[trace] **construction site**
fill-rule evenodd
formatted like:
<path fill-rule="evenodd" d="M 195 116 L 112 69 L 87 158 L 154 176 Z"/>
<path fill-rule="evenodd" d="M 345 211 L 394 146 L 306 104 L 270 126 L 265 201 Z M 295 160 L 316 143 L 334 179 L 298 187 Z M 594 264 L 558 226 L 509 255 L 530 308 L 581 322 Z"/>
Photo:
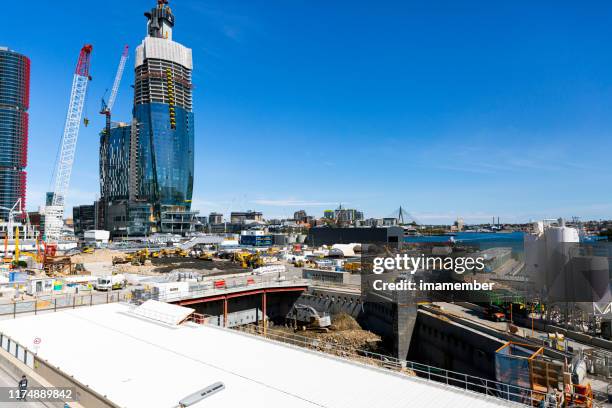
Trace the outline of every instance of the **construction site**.
<path fill-rule="evenodd" d="M 212 235 L 199 235 L 168 246 L 110 244 L 103 248 L 90 246 L 53 252 L 54 245 L 41 244 L 38 251 L 16 253 L 5 259 L 0 305 L 0 317 L 15 318 L 64 311 L 116 302 L 140 305 L 153 301 L 188 308 L 198 324 L 225 328 L 252 336 L 261 337 L 391 371 L 465 388 L 525 404 L 527 392 L 532 406 L 555 399 L 557 406 L 604 407 L 612 390 L 612 342 L 606 338 L 604 319 L 599 318 L 599 333 L 587 334 L 547 319 L 544 305 L 522 300 L 507 281 L 497 292 L 488 294 L 489 302 L 449 299 L 441 292 L 438 300 L 409 303 L 391 297 L 383 302 L 373 300 L 363 285 L 359 244 L 312 247 L 305 245 L 247 247 L 230 238 Z M 507 274 L 514 276 L 521 261 L 514 260 L 510 269 L 505 261 L 481 281 Z M 459 244 L 456 249 L 464 254 L 465 248 Z M 505 395 L 499 388 L 507 387 Z"/>
<path fill-rule="evenodd" d="M 612 247 L 561 219 L 537 221 L 511 231 L 502 231 L 498 218 L 486 232 L 472 230 L 468 238 L 457 235 L 464 226 L 460 219 L 446 230 L 405 221 L 402 206 L 396 216 L 365 222 L 362 211 L 341 206 L 318 219 L 299 209 L 292 219 L 266 220 L 260 211 L 231 211 L 229 221 L 216 211 L 204 218 L 193 208 L 194 152 L 192 50 L 173 40 L 175 18 L 167 0 L 157 0 L 146 16 L 146 35 L 134 51 L 133 107 L 130 119 L 119 123 L 113 113 L 131 48 L 123 44 L 111 86 L 102 97 L 99 112 L 105 123 L 99 134 L 99 195 L 94 202 L 67 209 L 79 130 L 92 120 L 86 115 L 93 46 L 85 43 L 77 52 L 64 124 L 47 194 L 38 211 L 27 211 L 25 203 L 25 147 L 14 151 L 17 192 L 7 206 L 0 206 L 0 365 L 11 379 L 26 374 L 36 386 L 73 388 L 79 399 L 49 405 L 63 408 L 204 406 L 313 407 L 488 407 L 509 406 L 602 408 L 612 406 Z M 409 273 L 396 266 L 376 273 L 372 259 L 393 261 L 401 256 L 440 261 L 421 265 Z M 479 271 L 442 268 L 442 260 L 461 260 L 483 260 Z M 395 290 L 418 280 L 431 285 L 428 290 Z M 461 283 L 487 284 L 484 290 L 463 290 Z M 27 111 L 26 91 L 16 110 Z M 20 57 L 21 71 L 29 73 L 29 62 Z M 372 282 L 384 280 L 391 285 L 379 290 Z M 338 391 L 345 382 L 353 385 L 349 392 Z"/>

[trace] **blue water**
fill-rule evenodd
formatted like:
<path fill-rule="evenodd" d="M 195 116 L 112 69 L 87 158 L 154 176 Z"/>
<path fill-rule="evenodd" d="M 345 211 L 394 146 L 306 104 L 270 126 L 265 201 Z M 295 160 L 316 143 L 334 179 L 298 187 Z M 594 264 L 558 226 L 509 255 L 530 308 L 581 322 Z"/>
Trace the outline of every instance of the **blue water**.
<path fill-rule="evenodd" d="M 523 252 L 523 242 L 524 232 L 519 231 L 508 233 L 493 233 L 463 232 L 453 233 L 453 237 L 456 243 L 478 246 L 481 250 L 494 247 L 511 247 L 514 251 Z M 447 242 L 451 239 L 451 235 L 436 235 L 434 236 L 412 236 L 404 238 L 404 242 L 411 243 L 426 243 Z"/>
<path fill-rule="evenodd" d="M 456 243 L 467 245 L 473 245 L 482 249 L 486 249 L 494 247 L 511 247 L 516 252 L 524 252 L 524 246 L 523 242 L 525 233 L 520 231 L 508 233 L 497 233 L 459 232 L 452 235 Z M 435 236 L 423 236 L 405 237 L 403 242 L 412 243 L 426 243 L 447 242 L 451 239 L 451 235 L 437 235 Z M 581 236 L 581 242 L 588 243 L 594 243 L 602 240 L 603 237 L 593 236 Z"/>

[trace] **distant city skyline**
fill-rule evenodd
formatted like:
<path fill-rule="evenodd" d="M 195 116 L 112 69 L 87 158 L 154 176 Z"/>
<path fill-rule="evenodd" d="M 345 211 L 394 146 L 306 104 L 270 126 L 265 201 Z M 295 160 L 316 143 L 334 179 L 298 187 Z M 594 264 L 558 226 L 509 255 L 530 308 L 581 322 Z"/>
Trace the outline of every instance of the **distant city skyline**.
<path fill-rule="evenodd" d="M 422 223 L 451 223 L 459 216 L 469 223 L 490 222 L 495 215 L 502 222 L 525 222 L 535 219 L 579 216 L 583 219 L 612 219 L 612 163 L 608 157 L 612 147 L 612 56 L 608 40 L 612 37 L 612 4 L 597 1 L 586 8 L 578 4 L 509 4 L 438 2 L 386 2 L 284 3 L 169 0 L 178 23 L 173 39 L 194 49 L 195 174 L 192 208 L 204 214 L 252 209 L 262 211 L 266 218 L 290 217 L 300 208 L 317 217 L 341 203 L 364 212 L 366 217 L 385 217 L 401 206 Z M 152 0 L 125 2 L 109 0 L 99 12 L 84 13 L 73 0 L 61 4 L 12 2 L 9 7 L 11 15 L 28 17 L 7 19 L 1 44 L 31 58 L 27 208 L 37 210 L 48 190 L 66 111 L 74 66 L 82 44 L 93 43 L 92 74 L 85 114 L 91 124 L 81 128 L 67 205 L 91 204 L 98 195 L 98 135 L 104 125 L 99 101 L 110 87 L 124 43 L 130 45 L 130 54 L 112 120 L 129 122 L 133 105 L 134 50 L 145 34 L 143 11 L 152 7 Z M 62 24 L 48 24 L 50 16 Z"/>

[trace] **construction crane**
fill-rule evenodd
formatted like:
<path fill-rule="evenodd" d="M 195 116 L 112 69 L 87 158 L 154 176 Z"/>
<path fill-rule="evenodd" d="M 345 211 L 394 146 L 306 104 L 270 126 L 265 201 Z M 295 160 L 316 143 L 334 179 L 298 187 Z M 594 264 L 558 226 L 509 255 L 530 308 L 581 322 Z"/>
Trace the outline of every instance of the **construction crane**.
<path fill-rule="evenodd" d="M 81 49 L 74 74 L 68 109 L 59 154 L 55 168 L 51 204 L 44 207 L 45 223 L 45 235 L 44 239 L 48 242 L 55 242 L 59 240 L 63 224 L 65 198 L 69 185 L 83 109 L 85 101 L 88 82 L 91 78 L 89 74 L 92 45 L 85 45 Z"/>
<path fill-rule="evenodd" d="M 102 97 L 101 104 L 101 109 L 100 114 L 105 115 L 105 127 L 100 137 L 100 161 L 99 165 L 100 169 L 100 183 L 101 199 L 105 200 L 108 195 L 109 184 L 107 181 L 107 164 L 109 139 L 111 128 L 111 112 L 114 105 L 125 66 L 128 56 L 128 45 L 125 44 L 114 80 L 109 98 L 107 103 Z"/>
<path fill-rule="evenodd" d="M 102 98 L 102 107 L 100 113 L 106 116 L 106 125 L 105 130 L 107 134 L 110 132 L 111 118 L 111 112 L 114 105 L 126 63 L 128 56 L 128 52 L 129 48 L 128 45 L 125 45 L 120 60 L 111 91 L 108 101 L 106 102 Z"/>

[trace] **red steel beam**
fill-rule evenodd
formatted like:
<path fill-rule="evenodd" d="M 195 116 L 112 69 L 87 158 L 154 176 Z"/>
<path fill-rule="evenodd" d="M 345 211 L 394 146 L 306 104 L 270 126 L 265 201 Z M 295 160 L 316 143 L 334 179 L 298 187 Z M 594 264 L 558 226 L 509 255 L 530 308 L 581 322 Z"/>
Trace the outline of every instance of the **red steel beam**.
<path fill-rule="evenodd" d="M 193 299 L 183 300 L 176 302 L 180 305 L 186 305 L 200 303 L 204 303 L 221 300 L 223 300 L 227 297 L 224 295 L 218 295 L 220 296 L 205 297 Z"/>
<path fill-rule="evenodd" d="M 228 301 L 227 297 L 226 297 L 223 302 L 223 327 L 227 327 L 228 319 L 227 314 L 228 316 Z"/>
<path fill-rule="evenodd" d="M 192 304 L 203 303 L 234 298 L 255 295 L 265 293 L 296 292 L 301 292 L 307 290 L 307 286 L 302 286 L 298 287 L 271 288 L 267 289 L 257 289 L 223 295 L 218 295 L 214 296 L 183 300 L 176 302 L 180 305 L 187 305 Z"/>

